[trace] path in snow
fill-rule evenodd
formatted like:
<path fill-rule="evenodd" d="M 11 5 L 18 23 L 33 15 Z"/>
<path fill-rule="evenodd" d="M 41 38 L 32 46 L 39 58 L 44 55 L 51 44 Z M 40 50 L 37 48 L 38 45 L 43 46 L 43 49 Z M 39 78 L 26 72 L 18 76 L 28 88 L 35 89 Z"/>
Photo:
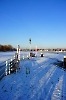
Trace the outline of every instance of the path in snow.
<path fill-rule="evenodd" d="M 63 59 L 63 55 L 55 54 L 45 54 L 45 57 L 41 58 L 42 57 L 34 58 L 30 59 L 32 60 L 23 60 L 20 64 L 20 70 L 18 70 L 18 72 L 4 77 L 0 82 L 0 100 L 66 100 L 66 72 L 62 69 L 59 68 L 52 64 L 52 63 L 56 61 L 56 59 L 62 60 Z M 28 68 L 30 72 L 29 74 L 26 74 L 26 68 Z M 50 59 L 50 57 L 52 58 L 54 59 Z"/>

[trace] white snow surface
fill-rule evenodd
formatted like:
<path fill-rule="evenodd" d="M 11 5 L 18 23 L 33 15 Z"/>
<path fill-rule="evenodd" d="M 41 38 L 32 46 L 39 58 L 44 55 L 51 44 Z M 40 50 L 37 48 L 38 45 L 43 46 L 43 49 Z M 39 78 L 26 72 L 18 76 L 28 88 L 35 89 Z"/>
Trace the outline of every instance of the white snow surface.
<path fill-rule="evenodd" d="M 55 59 L 57 59 L 62 61 L 65 54 L 59 53 L 61 54 L 51 53 L 44 53 L 44 57 L 40 57 L 40 51 L 39 53 L 38 51 L 37 56 L 37 57 L 29 59 L 31 60 L 26 59 L 28 60 L 22 60 L 20 63 L 20 70 L 19 70 L 16 72 L 6 76 L 1 79 L 3 80 L 0 80 L 0 100 L 66 100 L 66 71 L 63 69 L 52 64 L 57 60 Z M 5 55 L 4 57 L 5 54 L 7 59 L 8 58 L 10 57 L 15 53 L 9 52 L 11 53 L 5 53 L 7 54 L 0 53 L 0 61 L 2 61 L 1 56 L 4 60 Z M 21 52 L 21 58 L 24 55 L 25 56 L 29 54 L 29 52 Z"/>

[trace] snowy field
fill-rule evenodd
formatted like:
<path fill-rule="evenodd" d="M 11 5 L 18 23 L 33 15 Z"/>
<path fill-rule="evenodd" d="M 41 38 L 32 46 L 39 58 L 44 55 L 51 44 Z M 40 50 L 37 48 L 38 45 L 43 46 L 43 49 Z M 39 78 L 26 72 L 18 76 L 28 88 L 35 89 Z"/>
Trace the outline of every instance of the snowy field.
<path fill-rule="evenodd" d="M 38 51 L 37 56 L 38 57 L 32 58 L 29 60 L 24 60 L 20 62 L 20 70 L 19 70 L 15 73 L 13 73 L 4 77 L 0 82 L 0 100 L 66 100 L 66 71 L 63 69 L 53 64 L 55 62 L 58 60 L 62 61 L 64 56 L 65 54 L 66 56 L 66 54 L 62 53 L 56 54 L 58 53 L 50 53 L 46 52 L 44 53 L 44 57 L 40 57 L 40 51 L 39 53 Z M 0 63 L 1 63 L 5 60 L 9 59 L 9 58 L 13 57 L 15 52 L 3 53 L 1 51 L 0 56 Z M 23 56 L 27 57 L 25 56 L 29 55 L 29 52 L 21 52 L 21 57 Z"/>
<path fill-rule="evenodd" d="M 13 59 L 16 52 L 16 51 L 12 52 L 0 52 L 0 63 L 1 63 L 7 60 L 12 58 Z M 21 52 L 21 58 L 22 56 L 26 56 L 30 53 L 28 52 Z"/>

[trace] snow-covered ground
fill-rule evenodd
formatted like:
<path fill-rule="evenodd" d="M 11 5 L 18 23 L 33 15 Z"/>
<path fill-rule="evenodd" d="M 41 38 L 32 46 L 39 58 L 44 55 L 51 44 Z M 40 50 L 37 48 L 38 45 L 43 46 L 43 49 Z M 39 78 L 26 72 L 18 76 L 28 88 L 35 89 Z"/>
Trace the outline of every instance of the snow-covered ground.
<path fill-rule="evenodd" d="M 16 51 L 12 52 L 0 52 L 0 63 L 2 63 L 2 62 L 12 58 L 13 59 L 16 52 Z M 21 57 L 24 56 L 25 56 L 30 53 L 28 52 L 21 52 Z"/>
<path fill-rule="evenodd" d="M 66 71 L 64 69 L 60 68 L 53 64 L 57 59 L 62 61 L 65 54 L 59 53 L 61 54 L 51 53 L 44 53 L 44 57 L 40 57 L 40 52 L 38 52 L 37 55 L 39 57 L 32 58 L 29 60 L 24 60 L 20 62 L 20 70 L 19 70 L 15 73 L 5 76 L 0 82 L 0 100 L 66 100 Z M 30 53 L 28 52 L 21 52 L 21 58 L 23 55 L 26 56 Z M 8 54 L 7 52 L 6 56 L 8 57 L 12 57 L 7 55 Z M 12 55 L 15 53 L 9 53 L 10 54 L 8 55 Z M 1 54 L 0 55 L 2 58 Z M 4 60 L 4 55 L 3 58 Z"/>

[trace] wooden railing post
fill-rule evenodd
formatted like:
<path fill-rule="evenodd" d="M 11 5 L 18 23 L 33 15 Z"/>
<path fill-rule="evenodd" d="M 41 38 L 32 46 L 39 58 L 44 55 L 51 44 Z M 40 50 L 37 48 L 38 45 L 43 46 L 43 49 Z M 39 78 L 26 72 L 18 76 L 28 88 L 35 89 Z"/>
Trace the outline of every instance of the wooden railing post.
<path fill-rule="evenodd" d="M 6 64 L 5 75 L 9 74 L 7 72 L 7 70 L 8 62 L 6 60 Z"/>
<path fill-rule="evenodd" d="M 66 68 L 66 56 L 64 56 L 64 68 Z"/>

